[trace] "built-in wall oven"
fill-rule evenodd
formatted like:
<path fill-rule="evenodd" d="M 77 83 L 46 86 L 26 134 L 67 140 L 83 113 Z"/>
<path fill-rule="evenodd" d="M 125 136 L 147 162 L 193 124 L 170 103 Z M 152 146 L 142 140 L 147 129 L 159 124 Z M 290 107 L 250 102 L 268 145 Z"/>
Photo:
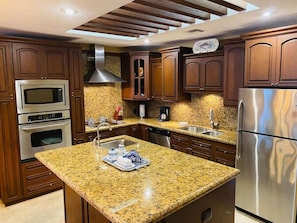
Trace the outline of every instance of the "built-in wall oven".
<path fill-rule="evenodd" d="M 21 159 L 22 161 L 33 158 L 35 153 L 37 152 L 59 148 L 71 145 L 71 125 L 69 105 L 69 88 L 67 80 L 16 80 L 15 84 L 16 88 L 16 96 L 18 116 L 18 124 L 20 147 Z"/>

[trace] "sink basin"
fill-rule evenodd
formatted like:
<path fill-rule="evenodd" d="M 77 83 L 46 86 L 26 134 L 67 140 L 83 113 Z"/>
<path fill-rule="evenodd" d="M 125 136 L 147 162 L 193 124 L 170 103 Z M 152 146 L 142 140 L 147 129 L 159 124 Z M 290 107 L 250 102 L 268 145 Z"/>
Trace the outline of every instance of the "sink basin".
<path fill-rule="evenodd" d="M 208 129 L 202 127 L 196 126 L 186 126 L 184 127 L 183 127 L 178 128 L 184 130 L 197 133 L 201 133 L 207 131 Z"/>
<path fill-rule="evenodd" d="M 224 133 L 221 133 L 223 132 L 212 130 L 208 130 L 204 132 L 202 132 L 202 134 L 212 136 L 218 136 Z"/>
<path fill-rule="evenodd" d="M 100 147 L 102 147 L 110 149 L 114 148 L 118 148 L 120 144 L 124 144 L 125 147 L 131 145 L 138 143 L 130 140 L 129 140 L 121 138 L 122 139 L 118 139 L 114 140 L 101 143 L 100 142 Z"/>

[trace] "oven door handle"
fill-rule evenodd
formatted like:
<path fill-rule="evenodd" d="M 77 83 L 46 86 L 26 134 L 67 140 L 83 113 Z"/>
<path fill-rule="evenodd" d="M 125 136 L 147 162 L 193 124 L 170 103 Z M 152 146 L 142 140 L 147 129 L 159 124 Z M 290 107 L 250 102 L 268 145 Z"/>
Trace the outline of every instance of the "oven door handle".
<path fill-rule="evenodd" d="M 64 123 L 57 124 L 45 125 L 33 127 L 23 127 L 22 130 L 26 131 L 30 131 L 34 130 L 47 128 L 56 127 L 64 126 L 68 124 L 68 122 L 64 122 Z"/>

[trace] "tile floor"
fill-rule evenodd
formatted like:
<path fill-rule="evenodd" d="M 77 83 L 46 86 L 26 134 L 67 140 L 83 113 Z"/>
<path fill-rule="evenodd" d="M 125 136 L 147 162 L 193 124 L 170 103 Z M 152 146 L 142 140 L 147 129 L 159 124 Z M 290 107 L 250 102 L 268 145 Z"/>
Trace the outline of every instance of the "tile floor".
<path fill-rule="evenodd" d="M 45 195 L 29 200 L 13 205 L 6 207 L 0 202 L 0 223 L 64 223 L 63 194 L 61 190 Z M 263 223 L 263 222 L 237 210 L 236 209 L 235 216 L 235 223 Z"/>

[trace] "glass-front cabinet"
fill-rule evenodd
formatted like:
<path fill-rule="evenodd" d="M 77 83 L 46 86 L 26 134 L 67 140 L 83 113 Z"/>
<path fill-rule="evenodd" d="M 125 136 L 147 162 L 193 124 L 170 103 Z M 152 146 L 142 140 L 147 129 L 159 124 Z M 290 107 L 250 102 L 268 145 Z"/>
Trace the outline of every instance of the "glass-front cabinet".
<path fill-rule="evenodd" d="M 122 57 L 121 65 L 122 67 L 122 78 L 128 81 L 122 84 L 122 98 L 125 100 L 137 100 L 142 101 L 151 99 L 150 84 L 150 58 L 156 57 L 160 57 L 160 53 L 154 53 L 147 51 L 132 51 Z M 129 70 L 129 76 L 125 75 L 127 70 Z M 129 68 L 127 68 L 128 63 L 130 64 Z M 129 61 L 127 60 L 127 56 L 129 57 Z"/>
<path fill-rule="evenodd" d="M 130 52 L 130 56 L 131 80 L 133 99 L 147 99 L 150 97 L 149 80 L 149 52 L 147 51 L 143 51 L 139 52 Z"/>

